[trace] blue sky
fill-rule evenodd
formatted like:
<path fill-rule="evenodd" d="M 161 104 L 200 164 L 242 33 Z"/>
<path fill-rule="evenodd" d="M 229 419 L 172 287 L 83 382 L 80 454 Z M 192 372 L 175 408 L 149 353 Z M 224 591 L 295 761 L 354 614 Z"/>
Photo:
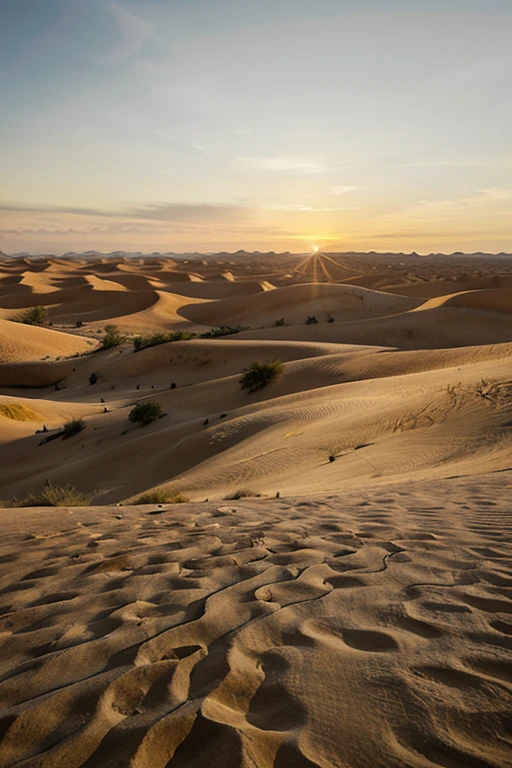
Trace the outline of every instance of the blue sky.
<path fill-rule="evenodd" d="M 0 248 L 5 251 L 130 250 L 207 250 L 249 248 L 304 251 L 316 243 L 329 250 L 512 250 L 512 3 L 457 0 L 423 2 L 332 0 L 215 0 L 3 0 L 2 9 L 3 42 L 0 51 L 0 176 Z"/>

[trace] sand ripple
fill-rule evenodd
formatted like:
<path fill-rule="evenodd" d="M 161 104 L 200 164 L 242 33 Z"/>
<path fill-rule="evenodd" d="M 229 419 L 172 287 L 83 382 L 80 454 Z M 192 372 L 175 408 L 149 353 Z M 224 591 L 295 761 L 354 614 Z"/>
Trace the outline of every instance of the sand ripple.
<path fill-rule="evenodd" d="M 169 766 L 317 766 L 362 768 L 367 766 L 503 768 L 510 764 L 509 716 L 512 699 L 510 568 L 512 521 L 507 491 L 508 472 L 485 476 L 394 487 L 388 491 L 354 492 L 322 497 L 172 506 L 3 511 L 1 606 L 1 721 L 0 766 L 124 766 L 162 768 Z"/>

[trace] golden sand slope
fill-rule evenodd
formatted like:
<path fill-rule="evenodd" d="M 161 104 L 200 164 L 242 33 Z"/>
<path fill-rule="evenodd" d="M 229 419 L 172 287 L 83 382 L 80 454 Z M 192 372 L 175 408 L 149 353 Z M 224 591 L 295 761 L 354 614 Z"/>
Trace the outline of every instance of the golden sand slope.
<path fill-rule="evenodd" d="M 81 403 L 88 423 L 87 430 L 69 441 L 55 441 L 43 448 L 27 424 L 23 438 L 0 448 L 5 497 L 39 491 L 47 478 L 57 483 L 73 482 L 100 502 L 121 501 L 152 487 L 169 484 L 195 499 L 220 498 L 242 489 L 274 495 L 276 491 L 313 493 L 372 482 L 390 483 L 398 477 L 429 478 L 509 467 L 512 450 L 512 344 L 445 350 L 401 352 L 327 345 L 260 342 L 200 340 L 167 344 L 138 353 L 119 354 L 119 349 L 77 360 L 76 371 L 61 382 L 62 391 L 47 393 L 51 401 L 79 409 Z M 286 359 L 283 379 L 251 396 L 239 388 L 240 368 L 255 359 Z M 144 429 L 136 428 L 127 420 L 131 408 L 140 399 L 155 399 L 167 415 Z M 92 371 L 100 378 L 93 387 L 88 382 Z M 89 413 L 92 403 L 98 410 Z"/>
<path fill-rule="evenodd" d="M 512 702 L 510 602 L 512 522 L 509 500 L 510 472 L 423 484 L 398 484 L 385 490 L 223 504 L 50 510 L 0 510 L 2 574 L 0 636 L 2 728 L 0 766 L 168 768 L 313 768 L 438 768 L 505 768 L 510 765 L 509 715 Z"/>
<path fill-rule="evenodd" d="M 330 323 L 324 321 L 313 325 L 291 325 L 287 327 L 265 328 L 245 331 L 236 337 L 245 339 L 299 340 L 303 341 L 388 346 L 404 349 L 443 348 L 471 345 L 495 344 L 512 340 L 512 320 L 509 315 L 472 307 L 443 305 L 443 299 L 435 299 L 436 304 L 439 300 L 442 305 L 432 305 L 430 301 L 412 310 L 381 317 Z"/>
<path fill-rule="evenodd" d="M 512 286 L 511 288 L 472 290 L 439 297 L 430 300 L 417 309 L 427 310 L 433 308 L 442 306 L 449 307 L 461 307 L 497 313 L 512 314 Z"/>
<path fill-rule="evenodd" d="M 247 325 L 253 327 L 272 325 L 282 318 L 289 324 L 304 324 L 309 315 L 318 315 L 318 320 L 325 320 L 329 314 L 338 319 L 361 319 L 367 317 L 383 316 L 414 308 L 422 302 L 416 299 L 377 292 L 353 286 L 319 283 L 308 283 L 267 291 L 251 297 L 250 303 L 245 297 L 227 299 L 200 306 L 188 305 L 182 309 L 181 314 L 194 322 L 206 325 Z"/>
<path fill-rule="evenodd" d="M 46 357 L 53 357 L 68 356 L 89 351 L 95 348 L 96 344 L 90 340 L 46 328 L 41 328 L 0 319 L 0 364 L 29 360 L 36 360 Z"/>

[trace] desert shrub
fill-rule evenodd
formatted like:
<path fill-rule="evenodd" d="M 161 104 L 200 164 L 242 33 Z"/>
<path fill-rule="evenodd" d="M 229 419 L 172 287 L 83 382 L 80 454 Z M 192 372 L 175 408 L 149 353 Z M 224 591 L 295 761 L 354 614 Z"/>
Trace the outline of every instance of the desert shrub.
<path fill-rule="evenodd" d="M 72 437 L 80 432 L 86 428 L 86 424 L 83 418 L 71 420 L 64 424 L 62 437 L 65 439 Z"/>
<path fill-rule="evenodd" d="M 93 373 L 90 374 L 89 379 L 89 384 L 92 385 L 96 384 L 98 380 L 98 378 L 97 374 L 93 372 Z"/>
<path fill-rule="evenodd" d="M 72 506 L 88 506 L 91 498 L 77 490 L 74 486 L 68 485 L 59 486 L 48 481 L 38 493 L 30 495 L 23 499 L 11 498 L 13 499 L 1 501 L 1 506 L 20 507 L 30 507 L 45 506 L 49 507 Z"/>
<path fill-rule="evenodd" d="M 210 329 L 210 331 L 201 334 L 201 338 L 216 338 L 228 335 L 235 334 L 247 330 L 247 327 L 243 327 L 239 325 L 240 326 L 224 326 L 214 327 Z"/>
<path fill-rule="evenodd" d="M 20 323 L 32 325 L 42 326 L 46 320 L 48 313 L 46 308 L 40 304 L 20 312 L 14 319 L 15 321 Z"/>
<path fill-rule="evenodd" d="M 249 489 L 239 489 L 229 495 L 225 496 L 225 500 L 238 500 L 242 498 L 255 497 L 260 497 L 261 495 L 260 493 L 253 491 Z"/>
<path fill-rule="evenodd" d="M 308 316 L 306 320 L 306 324 L 316 324 L 318 321 L 316 317 L 317 316 L 311 315 L 309 316 Z"/>
<path fill-rule="evenodd" d="M 275 327 L 279 327 L 286 326 L 287 324 L 284 319 L 285 318 L 280 318 L 280 319 L 275 321 L 274 326 Z"/>
<path fill-rule="evenodd" d="M 120 345 L 124 342 L 126 337 L 121 335 L 117 326 L 112 324 L 105 327 L 105 333 L 101 343 L 102 349 L 109 349 Z"/>
<path fill-rule="evenodd" d="M 196 334 L 185 331 L 175 331 L 177 332 L 163 333 L 159 333 L 148 336 L 141 336 L 141 335 L 134 337 L 133 342 L 135 351 L 165 343 L 171 342 L 188 340 L 196 338 Z"/>
<path fill-rule="evenodd" d="M 277 381 L 282 375 L 284 368 L 283 363 L 279 360 L 275 360 L 266 363 L 256 361 L 242 371 L 242 376 L 239 381 L 242 389 L 248 389 L 250 394 L 256 392 L 264 387 Z"/>
<path fill-rule="evenodd" d="M 162 407 L 158 402 L 152 401 L 138 402 L 129 414 L 129 420 L 133 423 L 142 426 L 148 425 L 157 419 L 162 415 Z"/>
<path fill-rule="evenodd" d="M 158 503 L 163 504 L 186 503 L 190 500 L 178 491 L 174 490 L 170 491 L 164 488 L 163 488 L 145 492 L 133 503 L 137 505 L 142 504 L 153 504 Z"/>

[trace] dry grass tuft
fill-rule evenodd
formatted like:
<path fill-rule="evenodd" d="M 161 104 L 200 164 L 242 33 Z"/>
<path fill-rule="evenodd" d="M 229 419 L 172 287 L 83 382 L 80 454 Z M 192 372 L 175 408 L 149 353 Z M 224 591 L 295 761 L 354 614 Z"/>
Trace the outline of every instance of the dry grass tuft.
<path fill-rule="evenodd" d="M 160 488 L 146 492 L 136 499 L 133 503 L 137 505 L 142 504 L 153 504 L 157 503 L 164 504 L 168 504 L 185 503 L 190 502 L 188 498 L 176 490 L 170 491 L 164 488 Z"/>
<path fill-rule="evenodd" d="M 0 415 L 12 420 L 25 422 L 26 421 L 37 421 L 41 419 L 40 415 L 25 405 L 17 403 L 5 403 L 0 405 Z"/>

